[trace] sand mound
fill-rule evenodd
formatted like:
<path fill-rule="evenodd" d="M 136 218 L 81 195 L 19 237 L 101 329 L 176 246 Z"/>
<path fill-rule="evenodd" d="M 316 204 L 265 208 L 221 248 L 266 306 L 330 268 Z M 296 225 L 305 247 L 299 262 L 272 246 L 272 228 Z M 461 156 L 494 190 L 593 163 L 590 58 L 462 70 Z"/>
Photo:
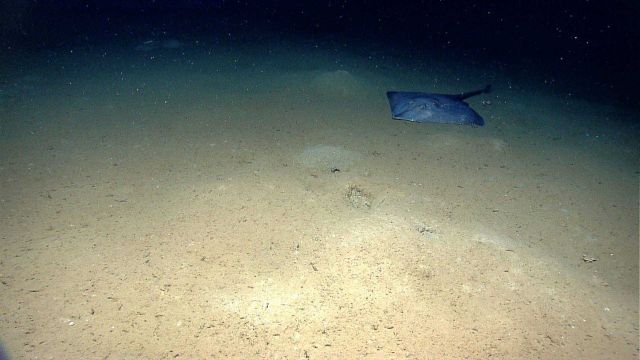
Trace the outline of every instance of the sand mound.
<path fill-rule="evenodd" d="M 451 133 L 442 133 L 438 134 L 429 135 L 429 146 L 434 149 L 481 149 L 485 151 L 503 153 L 509 149 L 509 144 L 502 139 L 493 137 L 479 137 L 476 135 L 470 135 Z"/>
<path fill-rule="evenodd" d="M 302 153 L 298 155 L 296 160 L 304 166 L 310 168 L 321 170 L 340 169 L 341 171 L 348 170 L 353 164 L 362 159 L 362 154 L 354 151 L 351 151 L 339 146 L 321 145 L 308 146 Z"/>
<path fill-rule="evenodd" d="M 343 70 L 337 70 L 335 71 L 331 71 L 321 72 L 316 75 L 311 82 L 311 86 L 317 91 L 323 94 L 333 96 L 352 96 L 363 93 L 365 87 L 357 78 L 347 71 Z"/>

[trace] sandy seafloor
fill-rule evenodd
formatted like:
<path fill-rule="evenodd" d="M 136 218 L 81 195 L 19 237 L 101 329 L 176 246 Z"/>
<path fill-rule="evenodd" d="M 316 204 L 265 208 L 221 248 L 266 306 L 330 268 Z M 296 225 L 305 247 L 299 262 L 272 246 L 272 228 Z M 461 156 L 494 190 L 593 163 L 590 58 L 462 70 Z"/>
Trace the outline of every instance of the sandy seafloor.
<path fill-rule="evenodd" d="M 112 48 L 82 47 L 10 55 L 0 78 L 0 338 L 14 359 L 308 358 L 541 359 L 635 359 L 638 355 L 638 141 L 637 112 L 569 95 L 544 83 L 544 76 L 513 69 L 428 58 L 413 62 L 338 46 L 269 42 L 230 47 L 182 38 L 180 47 L 135 50 L 135 43 Z M 385 90 L 468 91 L 491 82 L 495 92 L 468 100 L 488 122 L 485 127 L 409 123 L 390 119 Z"/>

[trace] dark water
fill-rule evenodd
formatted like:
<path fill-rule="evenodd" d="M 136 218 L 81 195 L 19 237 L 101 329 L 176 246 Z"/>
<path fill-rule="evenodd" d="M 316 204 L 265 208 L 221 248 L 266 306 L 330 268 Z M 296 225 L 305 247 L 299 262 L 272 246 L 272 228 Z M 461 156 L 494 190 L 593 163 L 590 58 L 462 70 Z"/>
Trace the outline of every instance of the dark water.
<path fill-rule="evenodd" d="M 114 1 L 83 2 L 79 1 L 29 1 L 3 2 L 1 23 L 3 56 L 10 56 L 13 51 L 21 49 L 44 49 L 59 51 L 76 46 L 109 46 L 152 38 L 191 37 L 218 43 L 260 42 L 265 38 L 292 38 L 315 43 L 330 39 L 332 46 L 347 47 L 353 51 L 366 53 L 378 60 L 392 55 L 398 63 L 418 66 L 425 57 L 480 66 L 487 69 L 529 74 L 545 82 L 548 90 L 592 99 L 637 105 L 638 61 L 637 46 L 640 31 L 635 23 L 640 13 L 638 3 L 631 1 L 565 1 L 541 4 L 518 1 L 503 3 L 486 3 L 466 1 L 418 1 L 399 4 L 382 1 L 344 1 L 297 2 L 269 1 L 256 3 L 235 1 L 142 1 L 138 2 Z"/>

